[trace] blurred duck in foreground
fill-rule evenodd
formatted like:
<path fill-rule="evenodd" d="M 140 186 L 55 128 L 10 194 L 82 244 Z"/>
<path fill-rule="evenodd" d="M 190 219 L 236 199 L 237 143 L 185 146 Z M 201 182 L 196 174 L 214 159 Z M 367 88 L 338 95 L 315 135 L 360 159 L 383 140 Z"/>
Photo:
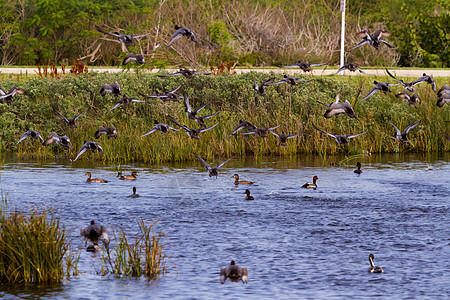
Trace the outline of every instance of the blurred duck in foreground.
<path fill-rule="evenodd" d="M 80 236 L 84 237 L 85 242 L 85 246 L 86 245 L 88 241 L 94 245 L 89 247 L 87 249 L 88 252 L 95 252 L 99 250 L 98 244 L 101 240 L 105 244 L 109 244 L 109 240 L 107 231 L 105 227 L 104 226 L 96 225 L 94 221 L 92 219 L 89 226 L 80 230 Z"/>
<path fill-rule="evenodd" d="M 236 265 L 234 260 L 232 260 L 229 266 L 225 267 L 222 267 L 220 271 L 220 284 L 224 284 L 227 279 L 231 282 L 237 282 L 242 281 L 243 283 L 247 283 L 248 281 L 248 273 L 247 268 L 243 267 L 242 268 Z"/>

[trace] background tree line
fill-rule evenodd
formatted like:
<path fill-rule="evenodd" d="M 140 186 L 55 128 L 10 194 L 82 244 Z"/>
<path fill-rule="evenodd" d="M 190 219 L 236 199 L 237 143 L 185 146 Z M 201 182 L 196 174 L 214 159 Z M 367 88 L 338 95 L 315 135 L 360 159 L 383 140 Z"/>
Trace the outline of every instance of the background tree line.
<path fill-rule="evenodd" d="M 194 67 L 216 65 L 224 61 L 231 61 L 241 65 L 280 65 L 301 60 L 335 63 L 339 62 L 340 24 L 339 1 L 314 0 L 207 0 L 201 1 L 167 0 L 0 0 L 1 17 L 0 32 L 0 56 L 2 65 L 36 65 L 72 63 L 80 59 L 90 65 L 116 65 L 124 57 L 119 42 L 94 30 L 96 24 L 107 31 L 134 34 L 153 33 L 129 48 L 131 52 L 144 54 L 150 67 L 159 67 L 170 65 L 190 65 Z M 364 65 L 391 65 L 425 67 L 450 67 L 450 0 L 393 0 L 389 1 L 375 0 L 358 1 L 348 0 L 346 46 L 355 45 L 359 40 L 356 33 L 362 29 L 385 29 L 393 32 L 393 36 L 387 39 L 397 47 L 391 50 L 384 46 L 376 53 L 371 47 L 364 47 L 346 54 L 346 59 Z M 172 35 L 174 23 L 193 29 L 200 41 L 196 44 L 181 38 L 170 50 L 165 46 Z"/>

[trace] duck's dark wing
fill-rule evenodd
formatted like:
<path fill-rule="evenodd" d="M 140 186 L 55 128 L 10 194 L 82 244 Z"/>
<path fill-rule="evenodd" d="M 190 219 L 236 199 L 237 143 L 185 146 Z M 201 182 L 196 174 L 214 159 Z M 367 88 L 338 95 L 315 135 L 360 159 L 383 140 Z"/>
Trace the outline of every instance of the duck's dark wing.
<path fill-rule="evenodd" d="M 59 143 L 60 141 L 60 137 L 57 133 L 53 132 L 52 132 L 42 144 L 45 146 L 47 146 L 53 143 Z"/>
<path fill-rule="evenodd" d="M 123 100 L 119 100 L 115 105 L 110 111 L 114 110 L 116 108 L 120 105 L 123 104 L 124 101 Z"/>
<path fill-rule="evenodd" d="M 80 149 L 76 157 L 72 162 L 74 162 L 85 152 L 86 152 L 87 149 L 88 151 L 88 147 L 86 142 Z"/>
<path fill-rule="evenodd" d="M 186 93 L 184 93 L 184 103 L 185 107 L 188 112 L 192 112 L 192 109 L 189 103 L 189 99 Z"/>
<path fill-rule="evenodd" d="M 314 125 L 312 125 L 315 129 L 322 133 L 326 134 L 334 138 L 336 138 L 336 136 L 330 133 L 324 131 Z"/>
<path fill-rule="evenodd" d="M 305 132 L 300 132 L 296 134 L 287 135 L 286 138 L 288 139 L 296 137 Z"/>
<path fill-rule="evenodd" d="M 401 133 L 399 129 L 389 120 L 388 120 L 390 124 L 394 127 L 396 131 L 396 135 L 399 136 L 401 135 Z"/>
<path fill-rule="evenodd" d="M 286 66 L 280 66 L 280 68 L 286 68 L 295 67 L 299 67 L 299 66 L 297 63 L 292 65 Z"/>
<path fill-rule="evenodd" d="M 340 67 L 337 72 L 336 72 L 330 75 L 335 75 L 342 71 L 345 71 L 343 70 L 347 69 L 347 65 L 343 65 L 345 66 Z"/>
<path fill-rule="evenodd" d="M 317 100 L 317 102 L 325 106 L 329 107 L 332 105 L 330 104 L 326 104 Z"/>
<path fill-rule="evenodd" d="M 267 130 L 270 130 L 268 131 L 276 129 L 282 125 L 276 125 L 278 126 L 267 128 Z"/>
<path fill-rule="evenodd" d="M 412 82 L 411 85 L 415 85 L 422 82 L 427 82 L 427 83 L 432 85 L 432 90 L 436 92 L 436 84 L 434 80 L 431 76 L 427 75 L 424 72 L 423 76 Z"/>
<path fill-rule="evenodd" d="M 101 126 L 100 126 L 97 131 L 96 131 L 94 135 L 97 139 L 101 136 L 107 134 L 106 129 L 105 127 Z"/>
<path fill-rule="evenodd" d="M 235 157 L 233 157 L 221 163 L 214 168 L 217 169 L 218 169 L 223 166 L 223 165 L 229 161 Z"/>
<path fill-rule="evenodd" d="M 139 38 L 147 36 L 151 34 L 151 31 L 150 33 L 139 35 L 130 35 L 131 38 Z"/>
<path fill-rule="evenodd" d="M 204 165 L 207 170 L 211 169 L 211 166 L 204 160 L 199 156 L 198 155 L 194 153 L 194 155 L 197 159 L 198 160 Z"/>
<path fill-rule="evenodd" d="M 63 117 L 63 120 L 67 123 L 69 123 L 69 120 L 63 115 L 58 111 L 55 109 L 54 110 L 62 119 Z"/>
<path fill-rule="evenodd" d="M 219 123 L 216 123 L 216 124 L 210 127 L 202 129 L 199 130 L 200 133 L 203 132 L 207 131 L 216 127 Z"/>
<path fill-rule="evenodd" d="M 271 133 L 279 138 L 280 138 L 280 134 L 279 134 L 276 132 L 269 130 L 270 133 L 271 131 Z"/>
<path fill-rule="evenodd" d="M 165 77 L 174 76 L 183 75 L 182 72 L 179 71 L 171 74 L 166 74 L 158 75 L 158 77 Z"/>
<path fill-rule="evenodd" d="M 313 63 L 309 64 L 309 66 L 322 66 L 328 64 L 326 63 Z"/>
<path fill-rule="evenodd" d="M 73 120 L 75 121 L 89 109 L 88 107 L 87 109 L 85 109 L 82 113 L 78 114 L 76 117 L 75 116 Z"/>
<path fill-rule="evenodd" d="M 166 93 L 169 94 L 173 94 L 177 92 L 182 86 L 183 85 L 179 85 L 178 87 L 173 90 L 172 90 Z"/>
<path fill-rule="evenodd" d="M 227 267 L 222 267 L 220 271 L 220 283 L 223 284 L 224 284 L 227 278 Z"/>
<path fill-rule="evenodd" d="M 407 127 L 403 133 L 404 134 L 408 134 L 409 131 L 420 124 L 421 121 L 419 121 Z"/>
<path fill-rule="evenodd" d="M 150 134 L 158 130 L 158 128 L 159 127 L 155 126 L 146 133 L 144 135 L 140 136 L 141 138 Z"/>
<path fill-rule="evenodd" d="M 380 38 L 379 39 L 380 41 L 384 43 L 384 44 L 390 48 L 394 48 L 395 47 L 386 41 Z"/>
<path fill-rule="evenodd" d="M 210 102 L 209 102 L 204 105 L 198 108 L 194 111 L 196 113 L 205 108 Z"/>
<path fill-rule="evenodd" d="M 198 118 L 202 119 L 206 119 L 211 118 L 215 116 L 221 112 L 219 111 L 215 113 L 210 115 L 198 117 Z"/>
<path fill-rule="evenodd" d="M 361 135 L 367 133 L 365 132 L 361 133 L 352 135 L 346 135 L 346 137 L 347 139 L 354 138 Z"/>
<path fill-rule="evenodd" d="M 204 75 L 211 75 L 212 73 L 203 72 L 193 71 L 193 74 Z"/>
<path fill-rule="evenodd" d="M 280 81 L 269 84 L 270 85 L 276 85 L 288 82 L 285 80 L 287 79 L 284 79 L 280 80 Z"/>
<path fill-rule="evenodd" d="M 235 134 L 239 131 L 243 129 L 244 128 L 246 128 L 246 125 L 250 125 L 254 128 L 256 128 L 256 126 L 255 126 L 249 122 L 248 121 L 244 121 L 240 123 L 233 131 L 229 136 L 229 137 Z"/>
<path fill-rule="evenodd" d="M 182 27 L 178 29 L 177 29 L 171 38 L 171 39 L 167 45 L 168 48 L 172 43 L 176 41 L 183 36 L 183 33 L 185 29 Z"/>
<path fill-rule="evenodd" d="M 145 101 L 133 98 L 131 98 L 130 101 L 133 102 L 142 102 L 140 103 L 144 102 L 145 102 Z"/>
<path fill-rule="evenodd" d="M 169 115 L 168 118 L 170 121 L 178 126 L 179 126 L 188 132 L 191 131 L 193 130 L 189 128 L 184 125 L 182 125 L 177 121 L 171 117 Z"/>
<path fill-rule="evenodd" d="M 269 79 L 264 81 L 261 85 L 264 86 L 268 86 L 272 84 L 274 82 L 275 78 L 271 78 Z"/>
<path fill-rule="evenodd" d="M 362 46 L 367 43 L 369 43 L 369 40 L 364 40 L 360 42 L 356 45 L 356 46 L 350 49 L 349 52 L 354 50 L 355 49 L 356 49 Z"/>
<path fill-rule="evenodd" d="M 119 34 L 111 33 L 107 32 L 103 30 L 97 26 L 95 26 L 96 30 L 102 33 L 113 36 L 117 37 L 121 37 L 120 36 Z"/>
<path fill-rule="evenodd" d="M 362 99 L 360 100 L 363 101 L 375 94 L 379 89 L 376 85 L 368 94 L 369 95 L 367 95 Z"/>
<path fill-rule="evenodd" d="M 397 79 L 394 75 L 391 74 L 387 68 L 385 69 L 388 75 L 396 80 L 400 83 L 403 84 L 404 83 L 403 80 L 401 80 Z"/>

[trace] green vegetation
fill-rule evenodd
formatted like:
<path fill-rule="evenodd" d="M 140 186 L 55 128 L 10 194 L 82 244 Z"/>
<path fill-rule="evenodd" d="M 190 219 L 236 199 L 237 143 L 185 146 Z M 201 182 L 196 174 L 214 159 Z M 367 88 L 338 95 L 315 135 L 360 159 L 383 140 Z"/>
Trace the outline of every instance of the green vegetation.
<path fill-rule="evenodd" d="M 160 276 L 168 272 L 168 268 L 166 264 L 168 258 L 163 252 L 163 246 L 162 239 L 166 236 L 162 233 L 154 234 L 153 227 L 157 220 L 152 222 L 147 226 L 142 218 L 138 220 L 139 228 L 139 232 L 135 237 L 133 243 L 130 243 L 124 230 L 121 230 L 117 235 L 114 231 L 114 238 L 116 246 L 113 251 L 108 247 L 112 244 L 106 245 L 102 258 L 102 275 L 113 274 L 118 277 L 139 277 L 143 275 L 150 279 L 156 279 Z"/>
<path fill-rule="evenodd" d="M 78 161 L 95 160 L 117 163 L 138 161 L 148 162 L 180 161 L 194 158 L 192 153 L 199 153 L 208 161 L 214 156 L 275 155 L 289 156 L 312 153 L 329 154 L 339 153 L 358 154 L 364 150 L 372 152 L 436 152 L 449 150 L 449 144 L 443 134 L 448 132 L 448 105 L 438 109 L 435 95 L 430 86 L 424 83 L 417 85 L 421 101 L 416 110 L 404 100 L 395 98 L 395 94 L 402 91 L 402 87 L 392 87 L 393 93 L 383 94 L 379 92 L 363 102 L 356 101 L 355 110 L 358 119 L 351 119 L 342 114 L 326 120 L 323 116 L 326 108 L 317 102 L 332 103 L 337 93 L 341 92 L 341 102 L 348 100 L 353 104 L 355 100 L 363 98 L 373 87 L 374 76 L 329 76 L 313 77 L 313 81 L 291 86 L 283 84 L 267 87 L 265 97 L 257 96 L 252 89 L 254 79 L 259 83 L 270 77 L 281 79 L 282 75 L 266 74 L 252 72 L 240 75 L 197 76 L 191 80 L 181 76 L 162 78 L 155 74 L 132 73 L 108 74 L 85 73 L 78 76 L 66 75 L 58 80 L 50 78 L 34 78 L 18 81 L 10 79 L 3 81 L 2 86 L 16 86 L 27 90 L 24 96 L 15 95 L 12 106 L 0 102 L 0 134 L 2 150 L 15 150 L 20 158 L 36 157 L 40 158 L 61 157 L 66 160 L 73 159 L 84 141 L 95 140 L 94 135 L 99 126 L 116 126 L 118 134 L 117 139 L 107 139 L 103 136 L 96 140 L 104 150 L 104 154 L 87 152 L 80 157 Z M 121 84 L 122 94 L 143 99 L 137 93 L 152 94 L 164 90 L 172 90 L 181 84 L 189 96 L 193 109 L 210 103 L 199 115 L 207 115 L 220 110 L 219 116 L 205 120 L 209 126 L 219 123 L 214 129 L 200 134 L 200 140 L 190 139 L 184 131 L 163 134 L 156 132 L 145 137 L 139 138 L 154 126 L 154 120 L 176 127 L 167 118 L 167 114 L 189 127 L 198 129 L 197 123 L 187 119 L 182 102 L 163 102 L 158 99 L 150 99 L 145 103 L 133 103 L 126 108 L 121 106 L 110 112 L 115 103 L 121 99 L 108 94 L 103 97 L 99 94 L 101 85 L 117 81 Z M 263 139 L 255 135 L 228 137 L 235 127 L 239 124 L 239 120 L 247 120 L 259 127 L 282 125 L 275 131 L 291 134 L 304 131 L 299 137 L 289 140 L 287 149 L 278 146 L 278 140 L 273 136 Z M 71 150 L 55 145 L 45 147 L 35 140 L 27 139 L 15 146 L 21 135 L 28 129 L 38 130 L 44 138 L 54 131 L 61 135 L 65 134 L 71 139 L 73 146 Z M 402 145 L 390 137 L 394 130 L 387 120 L 392 120 L 402 131 L 407 126 L 421 120 L 421 124 L 410 132 L 411 145 Z M 338 145 L 332 138 L 321 134 L 312 128 L 313 124 L 326 131 L 337 134 L 352 134 L 367 131 L 364 135 L 351 140 L 347 146 Z M 77 128 L 71 130 L 54 111 L 55 108 L 70 119 L 86 108 L 90 109 L 77 120 Z M 438 88 L 449 81 L 445 78 L 436 78 Z M 376 77 L 377 81 L 392 82 L 390 78 Z M 305 78 L 310 75 L 298 75 Z"/>
<path fill-rule="evenodd" d="M 59 221 L 55 219 L 51 211 L 45 210 L 41 212 L 33 210 L 26 214 L 19 210 L 10 208 L 6 199 L 2 197 L 2 202 L 0 206 L 0 282 L 17 283 L 61 283 L 63 279 L 77 273 L 77 267 L 78 257 L 76 253 L 70 252 L 70 243 L 68 240 L 68 233 L 64 228 L 60 226 Z"/>
<path fill-rule="evenodd" d="M 121 46 L 115 37 L 103 35 L 94 29 L 97 25 L 109 32 L 132 34 L 153 33 L 147 37 L 129 47 L 130 52 L 146 54 L 148 68 L 182 64 L 194 67 L 216 65 L 228 59 L 244 66 L 249 64 L 255 66 L 287 64 L 300 60 L 336 63 L 339 59 L 340 20 L 339 1 L 311 0 L 264 0 L 231 1 L 227 0 L 203 1 L 146 0 L 107 1 L 89 0 L 78 1 L 64 0 L 0 0 L 0 7 L 2 11 L 0 26 L 0 65 L 35 65 L 66 64 L 81 60 L 90 65 L 117 65 L 123 57 Z M 360 40 L 355 33 L 364 28 L 375 30 L 380 28 L 392 31 L 394 35 L 388 40 L 397 46 L 394 50 L 383 46 L 378 52 L 368 46 L 347 54 L 347 60 L 363 65 L 405 66 L 450 67 L 449 47 L 450 41 L 450 5 L 448 1 L 404 0 L 384 1 L 380 0 L 362 1 L 348 1 L 347 16 L 347 45 L 354 45 Z M 195 44 L 183 38 L 176 42 L 171 49 L 164 47 L 174 32 L 173 24 L 185 26 L 193 30 L 200 41 Z"/>

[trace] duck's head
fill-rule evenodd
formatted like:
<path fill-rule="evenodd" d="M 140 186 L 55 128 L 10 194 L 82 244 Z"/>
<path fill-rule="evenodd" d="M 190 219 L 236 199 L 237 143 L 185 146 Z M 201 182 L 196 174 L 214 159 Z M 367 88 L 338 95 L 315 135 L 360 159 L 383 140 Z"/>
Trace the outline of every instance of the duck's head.
<path fill-rule="evenodd" d="M 133 176 L 137 176 L 139 174 L 135 171 L 134 171 L 130 174 Z"/>
<path fill-rule="evenodd" d="M 247 188 L 244 193 L 245 194 L 250 195 L 250 192 Z"/>
<path fill-rule="evenodd" d="M 136 187 L 133 187 L 133 194 L 136 194 Z"/>
<path fill-rule="evenodd" d="M 313 178 L 313 183 L 317 183 L 315 182 L 319 179 L 318 176 L 315 175 Z"/>
<path fill-rule="evenodd" d="M 357 162 L 356 165 L 358 168 L 358 169 L 361 168 L 361 163 L 359 162 Z"/>
<path fill-rule="evenodd" d="M 231 265 L 235 265 L 235 261 L 233 259 L 230 264 Z M 247 189 L 247 191 L 248 191 L 248 190 Z"/>
<path fill-rule="evenodd" d="M 237 174 L 233 174 L 235 175 L 231 176 L 237 180 L 239 179 L 239 175 Z"/>
<path fill-rule="evenodd" d="M 87 176 L 91 176 L 91 173 L 90 172 L 86 172 L 85 175 Z"/>
<path fill-rule="evenodd" d="M 95 221 L 93 220 L 91 220 L 90 225 L 95 225 Z"/>

